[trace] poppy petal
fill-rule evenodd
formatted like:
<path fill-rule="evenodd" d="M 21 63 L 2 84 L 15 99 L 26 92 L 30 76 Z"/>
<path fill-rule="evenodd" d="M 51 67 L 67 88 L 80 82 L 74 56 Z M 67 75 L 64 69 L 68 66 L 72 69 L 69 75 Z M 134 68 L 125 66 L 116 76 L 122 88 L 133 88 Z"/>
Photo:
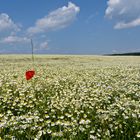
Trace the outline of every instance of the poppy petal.
<path fill-rule="evenodd" d="M 35 74 L 35 71 L 33 70 L 29 70 L 31 71 L 26 71 L 25 77 L 26 75 L 26 80 L 30 80 Z"/>

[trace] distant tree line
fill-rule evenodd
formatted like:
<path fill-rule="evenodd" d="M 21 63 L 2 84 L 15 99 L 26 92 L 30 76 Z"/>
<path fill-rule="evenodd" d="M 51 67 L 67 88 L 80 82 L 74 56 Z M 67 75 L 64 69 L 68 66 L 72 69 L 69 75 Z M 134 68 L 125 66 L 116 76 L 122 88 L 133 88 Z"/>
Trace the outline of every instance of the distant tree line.
<path fill-rule="evenodd" d="M 113 56 L 140 56 L 140 52 L 134 52 L 130 53 L 120 53 L 112 54 L 108 54 L 106 55 Z"/>

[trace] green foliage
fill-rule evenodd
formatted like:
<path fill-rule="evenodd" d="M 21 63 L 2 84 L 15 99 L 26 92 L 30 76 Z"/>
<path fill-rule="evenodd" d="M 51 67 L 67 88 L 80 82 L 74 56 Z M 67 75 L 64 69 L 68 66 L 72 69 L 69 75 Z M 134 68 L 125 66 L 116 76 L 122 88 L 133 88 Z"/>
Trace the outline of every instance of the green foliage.
<path fill-rule="evenodd" d="M 140 62 L 140 57 L 113 57 L 85 56 L 35 56 L 35 63 L 34 67 L 36 74 L 32 80 L 26 81 L 25 76 L 25 71 L 33 67 L 29 56 L 13 56 L 0 56 L 0 139 L 11 140 L 11 139 L 22 140 L 93 140 L 136 140 L 140 138 Z"/>

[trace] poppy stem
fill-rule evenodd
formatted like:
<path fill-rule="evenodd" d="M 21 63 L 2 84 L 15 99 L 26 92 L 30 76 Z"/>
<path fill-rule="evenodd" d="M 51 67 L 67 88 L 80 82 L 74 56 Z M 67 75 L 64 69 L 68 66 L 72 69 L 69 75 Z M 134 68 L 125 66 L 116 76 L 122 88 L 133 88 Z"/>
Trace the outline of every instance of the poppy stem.
<path fill-rule="evenodd" d="M 32 39 L 31 38 L 31 42 L 32 52 L 32 58 L 33 68 L 34 66 L 34 47 Z"/>

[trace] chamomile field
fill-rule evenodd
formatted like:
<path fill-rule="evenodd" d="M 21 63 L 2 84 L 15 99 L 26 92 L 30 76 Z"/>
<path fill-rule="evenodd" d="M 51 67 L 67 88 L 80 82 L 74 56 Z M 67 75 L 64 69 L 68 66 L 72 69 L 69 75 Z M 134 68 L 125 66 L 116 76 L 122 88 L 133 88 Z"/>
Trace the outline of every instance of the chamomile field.
<path fill-rule="evenodd" d="M 0 139 L 5 140 L 139 140 L 140 138 L 140 57 L 134 57 L 100 56 L 96 56 L 54 55 L 35 55 L 35 60 L 33 65 L 30 55 L 1 55 L 0 58 Z M 34 70 L 35 74 L 33 78 L 26 81 L 25 72 L 29 70 Z"/>

